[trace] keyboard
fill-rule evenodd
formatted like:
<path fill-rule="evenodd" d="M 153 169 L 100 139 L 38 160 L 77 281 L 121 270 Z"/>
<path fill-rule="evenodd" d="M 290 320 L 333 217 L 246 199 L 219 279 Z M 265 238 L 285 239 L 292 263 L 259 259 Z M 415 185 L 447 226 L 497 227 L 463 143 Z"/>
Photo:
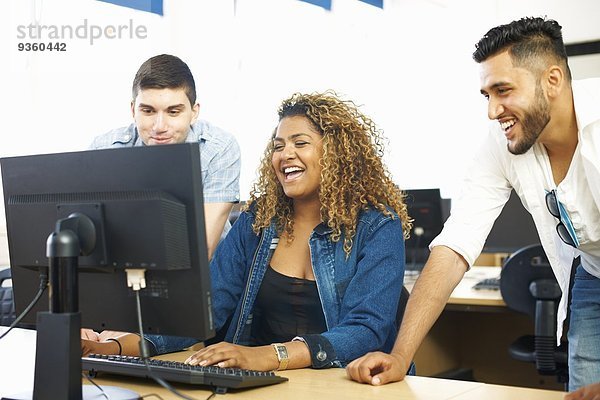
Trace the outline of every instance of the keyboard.
<path fill-rule="evenodd" d="M 500 288 L 500 279 L 501 278 L 498 277 L 494 278 L 489 278 L 483 279 L 475 284 L 472 289 L 479 290 L 499 290 Z"/>
<path fill-rule="evenodd" d="M 152 359 L 148 360 L 152 373 L 166 381 L 190 384 L 211 386 L 214 391 L 219 394 L 226 393 L 227 389 L 241 389 L 275 384 L 288 381 L 288 378 L 276 375 L 272 370 L 267 372 L 232 368 L 221 368 L 214 366 L 194 366 L 179 362 Z M 144 360 L 139 357 L 91 354 L 86 357 L 82 357 L 82 370 L 86 370 L 92 378 L 99 372 L 138 377 L 151 378 Z"/>

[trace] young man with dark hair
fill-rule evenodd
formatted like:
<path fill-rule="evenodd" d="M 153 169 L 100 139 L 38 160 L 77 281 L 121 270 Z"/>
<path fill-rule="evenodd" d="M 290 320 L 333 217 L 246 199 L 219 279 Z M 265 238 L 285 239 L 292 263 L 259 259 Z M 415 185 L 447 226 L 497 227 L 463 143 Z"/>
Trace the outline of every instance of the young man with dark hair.
<path fill-rule="evenodd" d="M 91 146 L 94 149 L 156 145 L 190 142 L 197 142 L 200 146 L 207 242 L 209 255 L 211 257 L 223 233 L 229 229 L 228 217 L 234 203 L 239 201 L 240 150 L 237 142 L 231 134 L 203 120 L 198 120 L 199 106 L 196 100 L 195 82 L 192 74 L 186 63 L 172 55 L 162 54 L 149 59 L 141 65 L 133 81 L 131 108 L 134 122 L 128 126 L 116 129 L 95 138 Z"/>
<path fill-rule="evenodd" d="M 566 314 L 570 275 L 573 259 L 581 255 L 581 264 L 577 268 L 572 294 L 569 334 L 569 389 L 573 390 L 600 381 L 600 88 L 600 78 L 572 82 L 560 27 L 556 21 L 539 18 L 525 18 L 492 29 L 477 43 L 474 58 L 480 65 L 481 94 L 488 100 L 488 117 L 494 121 L 481 150 L 475 155 L 474 164 L 465 180 L 462 194 L 453 205 L 452 214 L 440 235 L 430 244 L 431 254 L 411 294 L 395 346 L 391 354 L 372 353 L 356 360 L 347 367 L 348 375 L 355 380 L 376 385 L 403 379 L 416 350 L 443 309 L 451 293 L 481 251 L 488 233 L 514 188 L 533 217 L 543 246 L 563 293 L 558 311 L 557 334 L 560 339 Z"/>

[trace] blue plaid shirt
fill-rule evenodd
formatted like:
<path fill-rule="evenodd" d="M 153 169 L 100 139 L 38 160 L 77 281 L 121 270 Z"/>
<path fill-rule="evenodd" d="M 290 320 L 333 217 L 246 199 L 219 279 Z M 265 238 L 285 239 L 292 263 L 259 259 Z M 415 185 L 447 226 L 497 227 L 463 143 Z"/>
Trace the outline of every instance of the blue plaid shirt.
<path fill-rule="evenodd" d="M 239 202 L 239 182 L 241 163 L 241 158 L 239 146 L 234 136 L 204 120 L 198 120 L 191 128 L 185 142 L 196 142 L 200 144 L 203 194 L 205 203 Z M 126 127 L 117 128 L 95 138 L 89 149 L 96 149 L 141 146 L 144 144 L 134 123 Z"/>

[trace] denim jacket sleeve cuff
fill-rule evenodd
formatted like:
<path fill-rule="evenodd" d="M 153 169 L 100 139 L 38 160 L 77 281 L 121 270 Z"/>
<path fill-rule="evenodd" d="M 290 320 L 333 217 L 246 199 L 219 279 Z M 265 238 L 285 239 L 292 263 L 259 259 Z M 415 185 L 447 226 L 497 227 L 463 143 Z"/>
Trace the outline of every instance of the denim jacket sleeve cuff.
<path fill-rule="evenodd" d="M 322 335 L 318 334 L 306 334 L 308 335 L 298 336 L 293 339 L 293 341 L 301 341 L 305 343 L 309 350 L 311 358 L 311 367 L 317 369 L 329 368 L 337 365 L 336 360 L 336 354 L 334 349 L 329 340 Z"/>
<path fill-rule="evenodd" d="M 147 342 L 151 344 L 150 348 L 151 355 L 155 355 L 169 353 L 183 350 L 183 349 L 191 346 L 198 342 L 198 340 L 192 338 L 171 336 L 167 335 L 157 335 L 147 334 L 143 336 Z"/>
<path fill-rule="evenodd" d="M 158 354 L 157 347 L 156 342 L 155 344 L 156 337 L 153 335 L 146 335 L 145 334 L 144 339 L 148 345 L 148 349 L 150 353 L 149 356 L 154 356 Z"/>

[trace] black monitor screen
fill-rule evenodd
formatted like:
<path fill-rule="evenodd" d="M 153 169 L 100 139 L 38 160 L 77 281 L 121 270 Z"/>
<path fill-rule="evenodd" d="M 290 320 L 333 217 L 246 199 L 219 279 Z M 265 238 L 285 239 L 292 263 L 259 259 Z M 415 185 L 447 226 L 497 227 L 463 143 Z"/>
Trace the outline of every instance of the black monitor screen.
<path fill-rule="evenodd" d="M 444 202 L 440 195 L 440 189 L 435 189 L 411 189 L 405 191 L 408 214 L 413 220 L 413 226 L 410 233 L 410 238 L 405 242 L 406 250 L 406 269 L 409 271 L 420 271 L 423 267 L 429 254 L 428 244 L 441 232 L 447 214 L 444 210 Z"/>
<path fill-rule="evenodd" d="M 17 313 L 21 312 L 34 297 L 39 286 L 39 268 L 48 265 L 47 241 L 59 220 L 83 214 L 92 221 L 96 236 L 95 247 L 88 255 L 79 257 L 79 308 L 81 312 L 82 326 L 98 330 L 137 331 L 136 302 L 133 290 L 127 286 L 125 269 L 145 269 L 146 288 L 140 291 L 143 326 L 145 333 L 168 334 L 192 337 L 203 340 L 214 336 L 204 221 L 199 145 L 187 144 L 98 150 L 4 158 L 0 160 L 2 175 L 11 268 Z M 47 297 L 37 305 L 34 311 L 48 311 Z M 36 312 L 30 312 L 25 322 L 34 324 Z"/>
<path fill-rule="evenodd" d="M 484 245 L 483 252 L 494 253 L 512 253 L 528 245 L 540 243 L 539 237 L 531 215 L 524 207 L 520 199 L 513 189 L 508 200 L 499 216 L 496 220 Z"/>
<path fill-rule="evenodd" d="M 427 248 L 430 242 L 441 232 L 444 222 L 442 208 L 442 201 L 439 189 L 416 189 L 406 190 L 406 202 L 409 216 L 413 219 L 413 226 L 411 232 L 410 237 L 406 243 L 407 248 Z"/>

